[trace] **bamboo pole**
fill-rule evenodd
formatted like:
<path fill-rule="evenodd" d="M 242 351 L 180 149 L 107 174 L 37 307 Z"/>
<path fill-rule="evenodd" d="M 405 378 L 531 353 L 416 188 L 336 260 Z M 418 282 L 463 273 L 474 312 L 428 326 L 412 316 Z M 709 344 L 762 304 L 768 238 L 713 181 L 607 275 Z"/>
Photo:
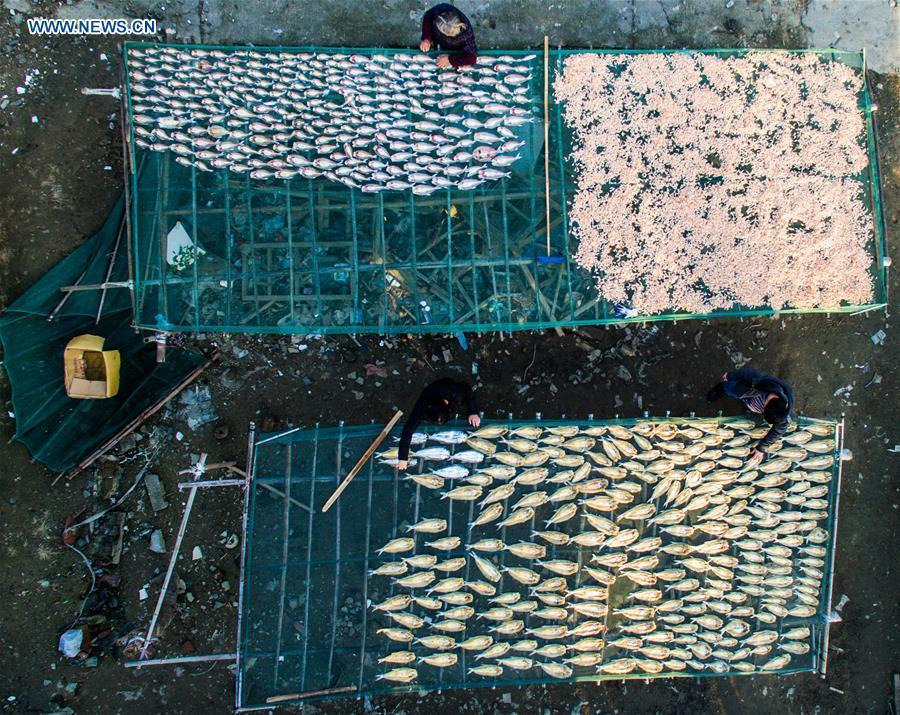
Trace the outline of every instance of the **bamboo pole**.
<path fill-rule="evenodd" d="M 273 696 L 266 698 L 266 704 L 272 704 L 286 702 L 292 700 L 309 698 L 335 694 L 356 692 L 356 687 L 352 686 L 345 686 L 320 690 L 303 692 L 283 695 Z"/>
<path fill-rule="evenodd" d="M 403 415 L 402 410 L 398 410 L 381 432 L 365 452 L 350 472 L 326 502 L 322 509 L 322 513 L 328 512 L 328 510 L 338 498 L 358 472 L 386 437 L 394 426 Z"/>
<path fill-rule="evenodd" d="M 544 107 L 544 136 L 545 192 L 546 230 L 546 246 L 547 256 L 550 256 L 551 249 L 550 244 L 550 230 L 551 226 L 550 215 L 549 159 L 549 105 L 548 101 L 549 89 L 549 71 L 548 67 L 549 57 L 549 39 L 546 34 L 544 37 L 544 95 L 543 99 Z"/>

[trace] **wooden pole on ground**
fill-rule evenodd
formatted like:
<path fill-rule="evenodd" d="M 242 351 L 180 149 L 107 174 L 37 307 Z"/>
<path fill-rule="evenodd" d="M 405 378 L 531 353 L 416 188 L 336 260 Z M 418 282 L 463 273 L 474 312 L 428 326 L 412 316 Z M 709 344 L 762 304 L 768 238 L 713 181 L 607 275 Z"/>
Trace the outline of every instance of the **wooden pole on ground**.
<path fill-rule="evenodd" d="M 550 256 L 551 249 L 550 244 L 550 230 L 551 226 L 550 213 L 549 161 L 549 103 L 548 99 L 549 91 L 549 72 L 548 68 L 549 56 L 549 38 L 545 34 L 544 39 L 544 136 L 545 172 L 545 199 L 546 221 L 546 244 L 547 256 Z"/>
<path fill-rule="evenodd" d="M 350 472 L 326 502 L 322 509 L 322 513 L 326 513 L 340 495 L 386 437 L 394 426 L 403 415 L 402 410 L 398 410 L 392 418 L 362 456 Z"/>

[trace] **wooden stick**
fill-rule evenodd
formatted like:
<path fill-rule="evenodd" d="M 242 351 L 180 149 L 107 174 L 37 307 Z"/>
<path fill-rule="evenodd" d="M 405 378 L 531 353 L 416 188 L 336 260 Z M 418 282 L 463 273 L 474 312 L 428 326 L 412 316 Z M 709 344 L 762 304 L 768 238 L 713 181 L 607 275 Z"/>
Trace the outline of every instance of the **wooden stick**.
<path fill-rule="evenodd" d="M 546 244 L 547 256 L 550 256 L 551 249 L 550 244 L 550 230 L 551 226 L 550 217 L 549 161 L 549 103 L 548 99 L 549 89 L 549 72 L 548 68 L 549 54 L 549 39 L 546 34 L 544 37 L 544 138 L 545 170 L 545 198 L 546 220 Z"/>
<path fill-rule="evenodd" d="M 217 654 L 151 659 L 123 663 L 125 668 L 140 668 L 145 666 L 164 665 L 177 665 L 185 663 L 195 663 L 217 661 L 232 661 L 236 659 L 236 653 L 229 653 L 225 654 Z"/>
<path fill-rule="evenodd" d="M 301 699 L 340 693 L 356 692 L 357 688 L 353 686 L 347 686 L 334 688 L 282 695 L 268 697 L 265 704 L 270 704 L 284 702 L 297 699 Z"/>
<path fill-rule="evenodd" d="M 114 247 L 106 271 L 103 285 L 109 282 L 115 265 L 119 248 L 125 227 L 125 222 L 124 218 L 127 214 L 127 206 L 123 211 L 123 219 L 118 231 Z M 107 288 L 101 288 L 101 296 L 95 318 L 95 324 L 99 324 L 105 300 Z"/>
<path fill-rule="evenodd" d="M 322 513 L 326 513 L 340 495 L 386 437 L 403 414 L 402 410 L 398 410 L 389 422 L 365 452 L 347 476 L 329 498 L 322 509 Z"/>
<path fill-rule="evenodd" d="M 258 486 L 267 490 L 279 497 L 285 498 L 285 493 L 266 483 L 262 482 L 257 482 Z M 303 509 L 309 513 L 313 513 L 312 509 L 306 505 L 292 497 L 288 497 L 289 502 L 298 507 Z"/>
<path fill-rule="evenodd" d="M 139 656 L 139 660 L 146 659 L 148 650 L 151 644 L 155 628 L 164 603 L 165 596 L 169 587 L 189 519 L 197 492 L 197 485 L 196 480 L 188 496 L 182 519 L 167 569 L 160 591 L 158 600 Z M 199 479 L 199 474 L 195 479 Z"/>

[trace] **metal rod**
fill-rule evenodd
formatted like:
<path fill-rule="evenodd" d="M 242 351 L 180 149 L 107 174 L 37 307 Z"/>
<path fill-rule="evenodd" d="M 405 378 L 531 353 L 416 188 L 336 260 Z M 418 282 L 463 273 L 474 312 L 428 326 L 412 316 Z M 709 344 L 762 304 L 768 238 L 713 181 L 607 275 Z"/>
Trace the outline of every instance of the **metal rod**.
<path fill-rule="evenodd" d="M 296 320 L 295 312 L 296 306 L 295 299 L 295 280 L 294 253 L 291 206 L 290 179 L 285 182 L 285 196 L 286 218 L 288 245 L 289 290 L 290 300 L 289 304 L 291 325 L 296 325 Z"/>
<path fill-rule="evenodd" d="M 336 509 L 335 532 L 335 570 L 333 596 L 333 605 L 331 625 L 331 635 L 328 661 L 327 682 L 332 682 L 332 672 L 334 651 L 337 627 L 338 602 L 340 585 L 340 571 L 341 567 L 340 558 L 341 512 L 341 505 L 338 501 Z M 336 476 L 341 473 L 342 454 L 343 450 L 344 423 L 342 419 L 339 423 L 339 432 L 336 450 Z"/>
<path fill-rule="evenodd" d="M 84 291 L 90 291 L 99 290 L 104 291 L 110 288 L 131 288 L 131 285 L 129 281 L 121 281 L 117 282 L 107 282 L 96 284 L 79 285 L 77 283 L 70 286 L 63 286 L 59 289 L 61 292 L 68 293 Z"/>
<path fill-rule="evenodd" d="M 221 654 L 215 654 L 191 656 L 185 656 L 168 658 L 150 659 L 139 661 L 128 662 L 124 663 L 124 667 L 129 668 L 139 668 L 147 666 L 164 665 L 179 665 L 187 663 L 194 663 L 218 661 L 233 661 L 237 657 L 236 653 L 223 653 Z"/>
<path fill-rule="evenodd" d="M 164 579 L 150 624 L 140 652 L 140 659 L 146 658 L 147 651 L 152 639 L 154 632 L 174 570 L 197 492 L 197 488 L 195 484 L 188 495 L 182 519 Z M 196 474 L 195 480 L 199 480 L 200 474 Z"/>
<path fill-rule="evenodd" d="M 245 486 L 245 479 L 223 479 L 221 480 L 212 480 L 197 482 L 182 482 L 178 483 L 179 492 L 187 489 L 213 487 L 232 486 Z"/>
<path fill-rule="evenodd" d="M 135 273 L 131 243 L 132 239 L 131 213 L 132 209 L 130 187 L 131 172 L 130 168 L 133 162 L 127 137 L 130 125 L 128 117 L 127 107 L 130 107 L 130 100 L 126 89 L 125 101 L 121 102 L 119 106 L 120 124 L 120 130 L 122 141 L 123 169 L 124 218 L 126 230 L 126 259 L 129 281 L 132 285 L 129 291 L 132 313 L 132 323 L 137 322 L 137 307 L 133 281 Z M 123 87 L 128 85 L 125 79 L 125 62 L 120 74 Z"/>
<path fill-rule="evenodd" d="M 887 308 L 887 303 L 869 306 L 863 309 L 855 312 L 849 313 L 850 316 L 855 316 L 865 314 L 872 311 Z"/>
<path fill-rule="evenodd" d="M 829 579 L 826 604 L 824 615 L 824 641 L 820 655 L 820 676 L 824 678 L 827 671 L 828 647 L 830 636 L 830 616 L 832 605 L 834 570 L 836 554 L 836 541 L 839 513 L 839 504 L 843 461 L 841 457 L 844 447 L 844 437 L 845 419 L 843 415 L 838 429 L 839 437 L 836 450 L 837 472 L 837 480 L 833 506 L 834 514 L 830 544 L 831 553 L 830 558 Z"/>
<path fill-rule="evenodd" d="M 310 583 L 314 517 L 315 510 L 310 511 L 307 539 L 307 563 L 305 583 L 306 587 L 306 596 L 304 608 L 303 651 L 300 682 L 301 690 L 305 687 L 309 630 Z M 311 473 L 314 478 L 316 474 L 317 464 L 319 423 L 317 423 L 315 429 L 312 465 Z M 310 486 L 310 505 L 315 505 L 315 488 L 316 480 L 312 478 Z"/>
<path fill-rule="evenodd" d="M 284 480 L 284 496 L 282 534 L 282 559 L 276 637 L 276 653 L 274 661 L 274 686 L 278 688 L 279 665 L 281 660 L 281 652 L 287 570 L 289 547 L 290 515 L 290 492 L 292 472 L 292 443 L 288 442 L 285 449 L 286 453 L 286 460 Z"/>
<path fill-rule="evenodd" d="M 546 232 L 546 251 L 548 257 L 551 253 L 550 238 L 550 194 L 549 161 L 549 110 L 548 105 L 549 83 L 549 39 L 546 34 L 544 37 L 544 76 L 543 99 L 544 121 L 543 127 L 544 131 L 544 148 L 545 190 Z"/>
<path fill-rule="evenodd" d="M 371 542 L 371 516 L 373 484 L 374 461 L 370 460 L 369 465 L 368 494 L 367 501 L 365 554 L 363 572 L 363 588 L 362 603 L 366 604 L 368 600 L 368 584 L 369 554 Z M 362 611 L 360 662 L 358 688 L 361 692 L 363 686 L 364 668 L 365 664 L 368 608 L 364 607 Z"/>
<path fill-rule="evenodd" d="M 268 442 L 294 433 L 300 430 L 302 427 L 295 427 L 279 433 L 271 435 L 257 442 L 257 446 L 264 444 Z"/>
<path fill-rule="evenodd" d="M 47 317 L 47 322 L 52 322 L 56 315 L 62 308 L 67 301 L 71 296 L 71 291 L 66 291 L 64 295 L 56 306 Z M 85 276 L 87 271 L 85 270 L 75 283 L 76 287 Z"/>
<path fill-rule="evenodd" d="M 244 596 L 245 570 L 248 549 L 247 538 L 247 530 L 251 485 L 254 477 L 255 467 L 255 450 L 256 424 L 251 421 L 249 425 L 247 447 L 247 463 L 243 504 L 241 552 L 236 633 L 236 672 L 235 707 L 240 708 L 242 699 L 243 687 L 242 658 L 241 653 L 243 647 L 242 636 Z"/>
<path fill-rule="evenodd" d="M 199 279 L 198 266 L 200 259 L 198 232 L 197 209 L 197 171 L 196 166 L 192 164 L 190 168 L 191 180 L 192 238 L 193 245 L 191 247 L 194 255 L 194 259 L 191 263 L 192 293 L 192 299 L 194 310 L 194 327 L 199 333 L 200 318 Z"/>

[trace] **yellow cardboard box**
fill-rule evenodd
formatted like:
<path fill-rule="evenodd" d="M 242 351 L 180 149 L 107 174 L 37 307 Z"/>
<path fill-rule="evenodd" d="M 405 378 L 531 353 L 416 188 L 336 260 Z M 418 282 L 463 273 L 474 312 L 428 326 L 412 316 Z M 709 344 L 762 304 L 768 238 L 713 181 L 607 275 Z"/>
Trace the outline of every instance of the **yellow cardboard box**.
<path fill-rule="evenodd" d="M 64 353 L 65 386 L 69 397 L 79 399 L 103 399 L 115 396 L 119 389 L 121 357 L 118 350 L 105 351 L 102 349 L 105 341 L 103 337 L 86 334 L 74 338 L 67 344 Z"/>

